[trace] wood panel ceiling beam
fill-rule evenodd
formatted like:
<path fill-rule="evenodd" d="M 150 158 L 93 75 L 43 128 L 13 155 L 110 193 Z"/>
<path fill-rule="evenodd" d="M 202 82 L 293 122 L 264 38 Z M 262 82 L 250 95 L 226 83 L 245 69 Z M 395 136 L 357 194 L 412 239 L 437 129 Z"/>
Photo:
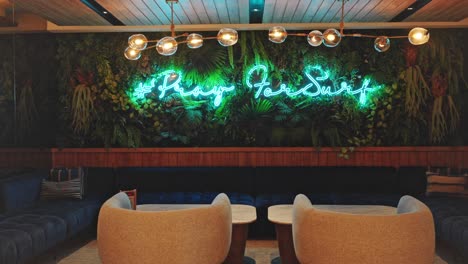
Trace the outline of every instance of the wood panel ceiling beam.
<path fill-rule="evenodd" d="M 285 23 L 281 24 L 210 24 L 188 25 L 176 25 L 175 31 L 182 32 L 217 31 L 222 28 L 232 28 L 241 31 L 257 31 L 268 30 L 270 27 L 280 25 L 289 30 L 312 30 L 316 29 L 321 30 L 329 28 L 339 28 L 339 23 Z M 47 27 L 47 31 L 54 33 L 110 32 L 170 32 L 170 26 L 166 25 L 146 26 L 58 26 L 48 21 Z M 468 28 L 468 20 L 464 20 L 459 22 L 393 22 L 349 23 L 345 23 L 345 31 L 348 29 L 407 29 L 415 27 L 434 28 Z"/>

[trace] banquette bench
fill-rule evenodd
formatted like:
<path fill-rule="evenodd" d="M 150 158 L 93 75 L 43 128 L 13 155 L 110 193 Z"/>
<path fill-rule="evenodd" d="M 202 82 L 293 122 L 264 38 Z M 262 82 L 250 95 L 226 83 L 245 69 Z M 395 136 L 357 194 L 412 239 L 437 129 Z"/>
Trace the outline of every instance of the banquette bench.
<path fill-rule="evenodd" d="M 35 258 L 60 244 L 89 230 L 95 230 L 99 210 L 103 202 L 114 193 L 114 180 L 115 176 L 112 169 L 90 168 L 85 179 L 85 186 L 86 194 L 83 200 L 70 199 L 40 200 L 41 184 L 42 180 L 47 176 L 48 171 L 37 170 L 11 171 L 0 173 L 0 263 L 5 264 L 27 263 L 32 262 Z"/>

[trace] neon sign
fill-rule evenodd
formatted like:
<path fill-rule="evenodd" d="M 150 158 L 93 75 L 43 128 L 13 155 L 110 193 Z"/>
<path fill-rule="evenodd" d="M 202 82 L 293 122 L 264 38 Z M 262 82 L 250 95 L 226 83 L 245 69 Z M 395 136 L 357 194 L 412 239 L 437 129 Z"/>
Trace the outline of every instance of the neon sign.
<path fill-rule="evenodd" d="M 312 97 L 336 96 L 341 94 L 358 95 L 360 105 L 365 105 L 367 100 L 367 95 L 371 92 L 380 89 L 381 85 L 371 85 L 371 80 L 367 78 L 364 79 L 360 87 L 356 88 L 344 81 L 340 83 L 338 88 L 334 86 L 329 73 L 320 66 L 307 66 L 304 71 L 305 79 L 302 87 L 291 87 L 284 83 L 274 85 L 279 88 L 272 88 L 272 82 L 269 78 L 269 72 L 267 66 L 262 64 L 258 64 L 251 67 L 247 72 L 245 78 L 247 87 L 255 91 L 255 98 L 264 97 L 270 97 L 284 95 L 290 97 L 305 96 Z M 171 70 L 166 70 L 144 83 L 140 82 L 134 90 L 132 94 L 134 98 L 139 99 L 145 98 L 147 94 L 158 91 L 158 97 L 161 99 L 170 93 L 176 93 L 183 97 L 193 97 L 197 98 L 204 97 L 213 97 L 213 103 L 215 107 L 220 105 L 225 94 L 235 91 L 235 86 L 225 86 L 221 85 L 210 87 L 199 85 L 192 86 L 188 88 L 184 88 L 183 83 L 183 75 L 181 71 Z"/>
<path fill-rule="evenodd" d="M 361 105 L 365 105 L 368 92 L 374 91 L 380 88 L 380 86 L 369 87 L 371 82 L 370 79 L 364 79 L 360 88 L 356 89 L 344 81 L 340 83 L 340 85 L 338 89 L 330 85 L 329 74 L 327 71 L 323 70 L 321 66 L 307 66 L 304 71 L 304 75 L 306 76 L 306 82 L 302 88 L 293 89 L 283 83 L 279 84 L 279 89 L 273 90 L 271 86 L 271 81 L 268 80 L 268 67 L 262 64 L 251 66 L 247 73 L 246 78 L 246 85 L 251 89 L 256 90 L 255 94 L 255 98 L 259 98 L 262 94 L 265 97 L 277 96 L 281 94 L 284 94 L 290 97 L 295 97 L 302 95 L 310 97 L 329 96 L 334 96 L 342 94 L 347 94 L 354 95 L 359 94 L 359 101 Z M 258 82 L 252 83 L 252 79 L 258 79 Z"/>
<path fill-rule="evenodd" d="M 222 101 L 224 93 L 227 92 L 234 91 L 235 87 L 233 86 L 225 87 L 227 86 L 215 86 L 211 89 L 205 90 L 200 86 L 196 86 L 192 89 L 186 91 L 181 83 L 182 79 L 182 72 L 173 70 L 168 70 L 161 73 L 156 77 L 151 79 L 148 83 L 139 83 L 133 94 L 134 98 L 141 99 L 145 98 L 146 94 L 151 93 L 156 86 L 159 93 L 159 98 L 162 98 L 168 93 L 172 90 L 177 93 L 184 97 L 191 96 L 198 98 L 202 96 L 205 97 L 214 96 L 214 100 L 213 102 L 215 106 L 219 106 Z M 162 81 L 158 86 L 157 84 L 161 79 Z"/>

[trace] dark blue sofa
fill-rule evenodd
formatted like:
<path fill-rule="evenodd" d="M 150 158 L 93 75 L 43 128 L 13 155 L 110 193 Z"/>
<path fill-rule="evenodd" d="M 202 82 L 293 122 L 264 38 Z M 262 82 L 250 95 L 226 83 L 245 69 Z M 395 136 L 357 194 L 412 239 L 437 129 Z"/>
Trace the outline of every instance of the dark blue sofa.
<path fill-rule="evenodd" d="M 223 192 L 229 196 L 232 204 L 239 204 L 254 205 L 253 188 L 253 182 L 255 170 L 251 168 L 228 167 L 224 168 L 203 168 L 184 167 L 180 168 L 120 168 L 116 169 L 116 180 L 118 189 L 123 190 L 137 189 L 137 204 L 159 203 L 174 204 L 172 203 L 189 204 L 204 204 L 211 203 L 214 198 L 218 193 Z"/>
<path fill-rule="evenodd" d="M 42 179 L 47 175 L 47 171 L 36 170 L 28 172 L 8 174 L 0 177 L 0 264 L 12 264 L 29 262 L 46 251 L 86 230 L 91 230 L 95 229 L 99 210 L 103 202 L 114 192 L 114 172 L 110 169 L 90 168 L 86 177 L 86 197 L 82 200 L 76 200 L 68 199 L 43 201 L 39 199 Z"/>

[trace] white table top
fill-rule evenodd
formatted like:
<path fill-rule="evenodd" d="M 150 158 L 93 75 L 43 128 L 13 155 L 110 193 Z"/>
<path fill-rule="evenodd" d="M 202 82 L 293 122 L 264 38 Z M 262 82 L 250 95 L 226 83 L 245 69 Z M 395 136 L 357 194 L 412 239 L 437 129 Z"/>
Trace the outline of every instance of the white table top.
<path fill-rule="evenodd" d="M 356 214 L 381 215 L 391 215 L 396 214 L 397 208 L 389 206 L 373 205 L 313 205 L 314 209 L 326 210 L 343 213 Z M 292 216 L 293 204 L 288 204 L 286 205 L 276 205 L 268 207 L 268 219 L 272 222 L 278 224 L 292 224 Z"/>
<path fill-rule="evenodd" d="M 232 216 L 232 224 L 246 224 L 254 222 L 256 219 L 256 208 L 252 206 L 247 205 L 231 204 Z M 197 208 L 209 206 L 209 204 L 141 204 L 143 205 L 138 205 L 136 210 L 145 211 L 164 211 L 177 210 Z"/>

